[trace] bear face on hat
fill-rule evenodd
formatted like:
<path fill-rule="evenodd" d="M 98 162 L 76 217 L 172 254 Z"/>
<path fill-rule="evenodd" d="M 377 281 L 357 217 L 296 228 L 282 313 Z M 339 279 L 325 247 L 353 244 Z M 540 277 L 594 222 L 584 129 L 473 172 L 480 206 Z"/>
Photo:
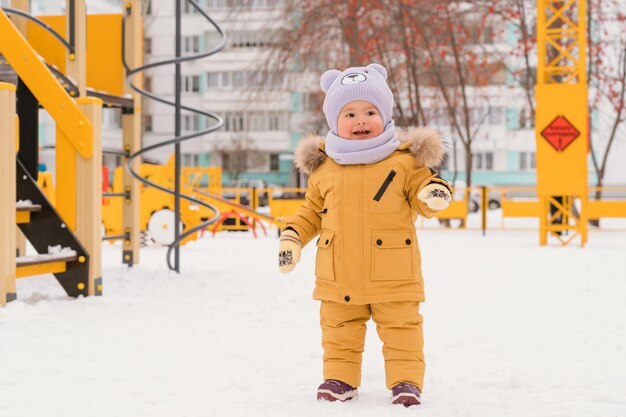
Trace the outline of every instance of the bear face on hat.
<path fill-rule="evenodd" d="M 393 94 L 386 82 L 387 72 L 382 65 L 374 63 L 364 67 L 352 67 L 342 71 L 335 69 L 328 70 L 321 76 L 320 83 L 322 91 L 326 93 L 323 105 L 323 109 L 329 128 L 333 133 L 337 134 L 338 117 L 341 110 L 348 102 L 363 100 L 371 103 L 379 110 L 384 127 L 391 121 L 394 102 Z"/>

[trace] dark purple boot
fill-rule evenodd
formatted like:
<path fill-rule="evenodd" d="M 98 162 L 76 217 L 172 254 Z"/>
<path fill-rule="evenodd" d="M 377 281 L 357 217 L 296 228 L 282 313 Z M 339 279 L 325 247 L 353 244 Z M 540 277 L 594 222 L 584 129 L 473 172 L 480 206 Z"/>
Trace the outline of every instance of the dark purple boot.
<path fill-rule="evenodd" d="M 343 402 L 355 398 L 358 394 L 357 388 L 351 386 L 341 381 L 330 379 L 325 381 L 318 387 L 317 396 L 317 400 L 335 401 L 338 400 Z"/>
<path fill-rule="evenodd" d="M 416 386 L 409 383 L 402 382 L 393 387 L 392 392 L 392 404 L 401 404 L 407 407 L 414 405 L 421 405 L 421 392 Z"/>

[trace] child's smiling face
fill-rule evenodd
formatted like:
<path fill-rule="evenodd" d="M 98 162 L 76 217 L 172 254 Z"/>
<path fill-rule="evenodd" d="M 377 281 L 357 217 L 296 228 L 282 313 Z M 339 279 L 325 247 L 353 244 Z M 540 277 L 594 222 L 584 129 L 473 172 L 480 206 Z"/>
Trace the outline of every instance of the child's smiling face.
<path fill-rule="evenodd" d="M 352 101 L 344 106 L 339 113 L 337 129 L 337 134 L 342 138 L 352 140 L 371 139 L 383 133 L 384 129 L 382 118 L 377 108 L 372 104 L 366 101 Z"/>

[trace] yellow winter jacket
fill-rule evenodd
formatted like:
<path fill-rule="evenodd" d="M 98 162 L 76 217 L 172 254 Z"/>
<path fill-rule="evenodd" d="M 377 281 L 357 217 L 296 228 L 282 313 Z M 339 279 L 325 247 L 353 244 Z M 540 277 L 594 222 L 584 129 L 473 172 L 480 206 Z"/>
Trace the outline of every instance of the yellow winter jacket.
<path fill-rule="evenodd" d="M 385 159 L 374 164 L 340 165 L 325 155 L 322 137 L 310 137 L 303 139 L 296 152 L 296 167 L 309 175 L 305 202 L 294 215 L 286 218 L 286 224 L 297 232 L 304 246 L 318 235 L 315 274 L 317 278 L 313 298 L 356 305 L 405 300 L 424 301 L 424 295 L 420 253 L 415 227 L 417 213 L 429 218 L 436 214 L 416 198 L 418 192 L 429 183 L 438 182 L 448 186 L 429 166 L 439 166 L 443 155 L 443 144 L 439 135 L 430 129 L 418 128 L 400 138 L 402 143 L 395 152 Z"/>

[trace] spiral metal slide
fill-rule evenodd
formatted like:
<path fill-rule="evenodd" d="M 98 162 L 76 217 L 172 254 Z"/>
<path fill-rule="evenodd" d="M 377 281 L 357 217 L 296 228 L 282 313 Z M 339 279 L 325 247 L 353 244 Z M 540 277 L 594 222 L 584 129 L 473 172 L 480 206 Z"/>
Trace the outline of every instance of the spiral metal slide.
<path fill-rule="evenodd" d="M 180 136 L 180 119 L 177 120 L 176 137 L 144 148 L 131 155 L 127 161 L 126 168 L 134 178 L 149 186 L 207 208 L 216 213 L 213 217 L 187 230 L 175 239 L 169 246 L 167 254 L 167 263 L 169 268 L 178 271 L 178 265 L 172 265 L 171 258 L 172 251 L 178 251 L 181 242 L 190 235 L 199 231 L 216 222 L 221 215 L 215 205 L 228 208 L 256 220 L 263 220 L 273 224 L 282 225 L 278 219 L 255 212 L 252 208 L 235 203 L 222 197 L 194 189 L 192 195 L 182 194 L 177 190 L 172 190 L 142 177 L 132 169 L 132 163 L 134 159 L 156 149 L 172 145 L 177 145 L 184 141 L 195 139 L 220 129 L 224 122 L 218 115 L 180 104 L 180 81 L 179 64 L 186 62 L 206 58 L 219 52 L 225 47 L 227 39 L 226 35 L 220 26 L 209 16 L 202 9 L 194 0 L 185 0 L 214 27 L 221 37 L 220 43 L 206 52 L 182 57 L 178 55 L 174 58 L 153 63 L 133 69 L 128 68 L 123 49 L 123 64 L 126 70 L 127 83 L 133 90 L 142 95 L 156 101 L 175 108 L 179 116 L 182 109 L 206 117 L 215 121 L 213 125 L 203 130 Z M 133 77 L 142 72 L 150 69 L 168 65 L 177 65 L 176 96 L 176 101 L 171 101 L 158 96 L 139 87 L 133 83 Z M 177 6 L 177 44 L 180 45 L 180 2 Z M 122 27 L 122 37 L 124 40 L 126 22 L 131 11 L 127 8 Z M 175 184 L 179 184 L 180 172 L 177 166 Z M 174 223 L 174 227 L 178 227 L 179 222 L 177 218 Z"/>

